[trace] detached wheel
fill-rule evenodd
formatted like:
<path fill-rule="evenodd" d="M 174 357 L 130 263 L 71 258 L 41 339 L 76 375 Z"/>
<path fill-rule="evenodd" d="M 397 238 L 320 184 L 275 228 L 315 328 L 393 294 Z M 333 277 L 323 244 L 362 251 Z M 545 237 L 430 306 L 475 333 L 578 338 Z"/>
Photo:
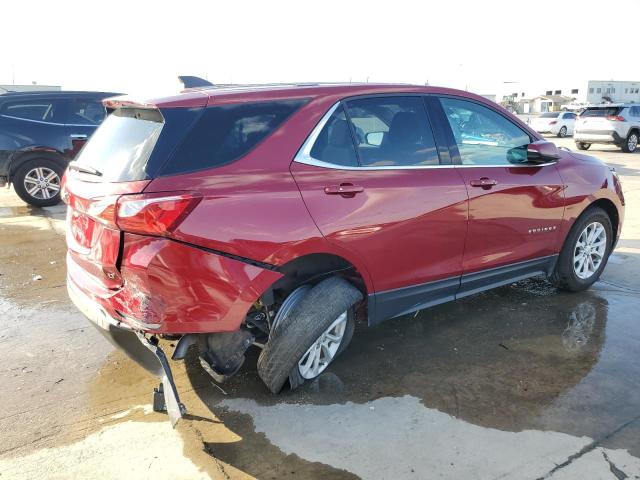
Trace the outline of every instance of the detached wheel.
<path fill-rule="evenodd" d="M 61 201 L 60 192 L 60 184 L 64 169 L 57 163 L 48 159 L 34 159 L 26 162 L 20 166 L 13 176 L 12 181 L 16 192 L 21 199 L 27 203 L 39 207 L 52 206 L 57 204 Z"/>
<path fill-rule="evenodd" d="M 560 138 L 562 138 L 566 137 L 567 133 L 567 128 L 566 126 L 562 126 L 559 131 L 557 136 Z"/>
<path fill-rule="evenodd" d="M 576 220 L 566 239 L 558 259 L 555 270 L 551 278 L 557 287 L 561 289 L 575 292 L 585 290 L 598 280 L 606 265 L 611 248 L 613 236 L 611 221 L 606 212 L 598 207 L 592 207 Z"/>
<path fill-rule="evenodd" d="M 362 293 L 347 281 L 338 277 L 331 277 L 308 289 L 295 305 L 291 306 L 286 316 L 280 319 L 273 329 L 270 337 L 258 360 L 258 374 L 272 393 L 279 393 L 288 378 L 292 390 L 306 381 L 318 377 L 348 345 L 353 335 L 355 324 L 354 306 L 362 300 Z"/>
<path fill-rule="evenodd" d="M 638 146 L 639 138 L 639 134 L 635 131 L 629 132 L 629 134 L 625 142 L 622 146 L 622 151 L 626 153 L 632 153 L 636 151 Z"/>
<path fill-rule="evenodd" d="M 589 143 L 580 142 L 576 142 L 576 145 L 579 150 L 587 150 L 590 148 L 591 144 Z"/>

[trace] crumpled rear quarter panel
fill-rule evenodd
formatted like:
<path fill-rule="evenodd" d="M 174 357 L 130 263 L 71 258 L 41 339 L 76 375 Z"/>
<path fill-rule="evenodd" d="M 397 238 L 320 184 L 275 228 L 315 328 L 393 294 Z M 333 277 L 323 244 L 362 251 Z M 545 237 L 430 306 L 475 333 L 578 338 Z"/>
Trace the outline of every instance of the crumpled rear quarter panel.
<path fill-rule="evenodd" d="M 114 308 L 125 315 L 147 324 L 156 324 L 160 327 L 149 331 L 163 333 L 193 333 L 234 331 L 238 329 L 249 308 L 272 283 L 281 277 L 280 273 L 251 265 L 247 263 L 163 238 L 151 237 L 125 233 L 121 270 L 125 287 L 111 298 Z"/>

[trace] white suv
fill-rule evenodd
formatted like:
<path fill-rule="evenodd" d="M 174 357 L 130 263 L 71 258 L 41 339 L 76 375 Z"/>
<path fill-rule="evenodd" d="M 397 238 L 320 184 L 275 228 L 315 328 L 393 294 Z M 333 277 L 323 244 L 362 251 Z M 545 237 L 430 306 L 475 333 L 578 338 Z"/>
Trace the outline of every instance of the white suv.
<path fill-rule="evenodd" d="M 587 150 L 592 143 L 613 144 L 619 147 L 625 152 L 634 152 L 638 147 L 640 136 L 640 105 L 616 105 L 611 104 L 607 105 L 589 107 L 577 118 L 574 136 L 577 148 L 581 150 Z"/>

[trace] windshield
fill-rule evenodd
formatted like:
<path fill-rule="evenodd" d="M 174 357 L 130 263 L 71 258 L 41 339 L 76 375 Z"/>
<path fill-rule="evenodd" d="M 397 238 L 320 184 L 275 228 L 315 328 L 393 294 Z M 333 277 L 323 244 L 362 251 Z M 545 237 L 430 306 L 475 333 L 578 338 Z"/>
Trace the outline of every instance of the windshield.
<path fill-rule="evenodd" d="M 147 178 L 145 167 L 157 141 L 164 124 L 162 116 L 158 110 L 124 108 L 113 111 L 95 132 L 80 153 L 77 159 L 79 165 L 90 167 L 101 173 L 101 178 L 105 181 L 126 181 L 139 180 Z"/>

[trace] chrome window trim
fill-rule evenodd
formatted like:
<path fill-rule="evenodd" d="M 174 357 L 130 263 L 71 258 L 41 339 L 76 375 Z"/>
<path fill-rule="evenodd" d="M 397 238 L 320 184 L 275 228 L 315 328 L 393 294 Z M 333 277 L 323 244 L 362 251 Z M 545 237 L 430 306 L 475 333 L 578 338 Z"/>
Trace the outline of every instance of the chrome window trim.
<path fill-rule="evenodd" d="M 549 162 L 541 164 L 500 164 L 492 165 L 458 164 L 436 165 L 389 166 L 346 166 L 334 164 L 313 158 L 310 153 L 320 133 L 335 111 L 341 105 L 341 101 L 337 101 L 325 114 L 311 132 L 294 158 L 294 162 L 327 169 L 353 171 L 390 170 L 413 170 L 430 169 L 453 168 L 523 168 L 542 167 L 555 164 L 557 162 Z"/>
<path fill-rule="evenodd" d="M 88 127 L 97 127 L 100 125 L 80 124 L 70 124 L 72 123 L 67 124 L 56 122 L 52 122 L 25 118 L 13 116 L 12 115 L 0 114 L 0 116 L 8 118 L 13 119 L 30 122 L 41 124 L 60 126 Z"/>

